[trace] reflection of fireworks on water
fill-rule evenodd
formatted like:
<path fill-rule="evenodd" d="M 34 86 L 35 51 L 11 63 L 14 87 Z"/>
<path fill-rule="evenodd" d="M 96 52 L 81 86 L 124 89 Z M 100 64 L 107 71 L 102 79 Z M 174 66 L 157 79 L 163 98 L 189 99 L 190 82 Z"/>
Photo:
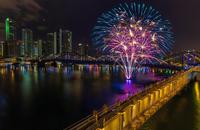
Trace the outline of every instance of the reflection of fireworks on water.
<path fill-rule="evenodd" d="M 162 58 L 165 53 L 170 51 L 173 41 L 173 35 L 171 31 L 170 23 L 162 18 L 158 11 L 155 10 L 151 7 L 146 6 L 143 4 L 129 3 L 131 4 L 124 3 L 103 14 L 99 17 L 96 25 L 92 34 L 93 42 L 106 54 L 110 55 L 114 60 L 120 64 L 124 72 L 127 79 L 131 79 L 133 71 L 133 67 L 143 64 L 153 63 L 158 62 L 162 62 L 161 58 Z"/>
<path fill-rule="evenodd" d="M 115 84 L 114 83 L 114 88 L 112 88 L 116 91 L 117 95 L 115 95 L 112 101 L 112 103 L 121 102 L 123 102 L 127 100 L 128 98 L 133 96 L 145 90 L 143 89 L 145 88 L 144 85 L 140 84 L 141 85 L 137 84 L 139 85 L 135 84 L 133 84 L 131 80 L 126 80 L 126 82 L 124 83 L 119 83 L 119 82 Z"/>

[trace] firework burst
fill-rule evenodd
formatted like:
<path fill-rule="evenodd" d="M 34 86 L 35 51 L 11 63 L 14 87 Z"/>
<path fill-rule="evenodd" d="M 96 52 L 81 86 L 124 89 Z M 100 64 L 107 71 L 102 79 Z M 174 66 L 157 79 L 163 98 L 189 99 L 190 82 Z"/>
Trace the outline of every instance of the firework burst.
<path fill-rule="evenodd" d="M 163 19 L 159 12 L 154 9 L 150 6 L 146 6 L 145 4 L 128 3 L 123 3 L 109 11 L 102 14 L 98 19 L 97 24 L 94 28 L 92 35 L 93 42 L 106 54 L 110 55 L 121 67 L 127 79 L 131 79 L 133 71 L 133 68 L 142 64 L 154 63 L 163 62 L 161 59 L 166 53 L 170 51 L 173 41 L 173 33 L 171 32 L 171 28 L 170 24 L 168 20 Z"/>

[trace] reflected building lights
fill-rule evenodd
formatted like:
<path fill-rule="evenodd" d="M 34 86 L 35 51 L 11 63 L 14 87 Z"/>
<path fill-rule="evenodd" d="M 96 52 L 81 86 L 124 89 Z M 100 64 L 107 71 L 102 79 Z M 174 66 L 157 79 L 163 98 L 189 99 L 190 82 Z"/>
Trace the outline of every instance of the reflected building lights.
<path fill-rule="evenodd" d="M 11 79 L 13 83 L 15 79 L 15 74 L 13 70 L 11 72 Z"/>
<path fill-rule="evenodd" d="M 132 82 L 132 81 L 127 79 L 126 82 L 126 83 L 131 84 Z"/>

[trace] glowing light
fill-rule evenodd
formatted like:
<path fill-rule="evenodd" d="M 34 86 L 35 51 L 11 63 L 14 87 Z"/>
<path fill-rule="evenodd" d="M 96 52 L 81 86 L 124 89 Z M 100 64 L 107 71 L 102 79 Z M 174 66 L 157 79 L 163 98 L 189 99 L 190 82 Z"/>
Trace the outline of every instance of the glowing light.
<path fill-rule="evenodd" d="M 153 34 L 152 39 L 153 42 L 157 41 L 156 40 L 156 36 L 157 35 Z"/>
<path fill-rule="evenodd" d="M 133 68 L 143 64 L 155 62 L 164 62 L 161 60 L 164 54 L 170 51 L 173 41 L 173 34 L 171 31 L 170 23 L 166 20 L 162 18 L 158 11 L 157 11 L 151 7 L 147 6 L 144 4 L 129 3 L 131 4 L 124 3 L 119 5 L 119 6 L 114 8 L 109 11 L 102 14 L 98 19 L 97 24 L 94 28 L 92 35 L 93 41 L 97 47 L 101 49 L 103 53 L 108 54 L 120 65 L 127 79 L 132 79 Z"/>
<path fill-rule="evenodd" d="M 141 48 L 144 49 L 145 49 L 145 46 L 142 45 Z"/>
<path fill-rule="evenodd" d="M 124 50 L 126 51 L 128 49 L 127 46 L 124 46 Z"/>
<path fill-rule="evenodd" d="M 197 101 L 200 101 L 200 94 L 199 91 L 200 93 L 199 87 L 199 83 L 197 82 L 195 82 L 195 92 Z"/>
<path fill-rule="evenodd" d="M 132 81 L 128 79 L 127 78 L 126 83 L 131 84 L 132 82 Z"/>
<path fill-rule="evenodd" d="M 133 37 L 133 33 L 132 30 L 129 30 L 130 36 Z"/>
<path fill-rule="evenodd" d="M 6 32 L 6 40 L 9 40 L 10 30 L 10 19 L 8 18 L 6 18 L 6 24 L 5 28 Z"/>
<path fill-rule="evenodd" d="M 145 37 L 147 35 L 144 33 L 146 32 L 142 33 L 142 37 Z"/>

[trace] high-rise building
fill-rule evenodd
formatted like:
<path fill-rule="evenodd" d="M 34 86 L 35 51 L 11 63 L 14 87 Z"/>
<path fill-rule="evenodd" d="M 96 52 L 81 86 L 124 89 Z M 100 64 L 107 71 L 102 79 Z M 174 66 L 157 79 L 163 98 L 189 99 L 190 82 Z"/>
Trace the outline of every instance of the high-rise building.
<path fill-rule="evenodd" d="M 10 58 L 15 57 L 19 57 L 20 55 L 20 42 L 16 40 L 11 40 L 13 41 L 6 41 L 3 46 L 3 51 L 4 57 L 9 57 Z"/>
<path fill-rule="evenodd" d="M 32 46 L 32 57 L 35 58 L 39 57 L 39 48 L 38 44 L 39 46 L 38 41 L 34 41 L 33 45 Z"/>
<path fill-rule="evenodd" d="M 47 55 L 54 55 L 54 57 L 57 53 L 57 33 L 55 32 L 53 33 L 48 33 L 47 36 L 47 42 L 46 46 L 43 46 L 47 49 L 46 50 Z"/>
<path fill-rule="evenodd" d="M 59 31 L 59 54 L 64 54 L 72 52 L 72 32 L 67 30 L 62 30 L 61 28 Z"/>
<path fill-rule="evenodd" d="M 88 56 L 89 50 L 89 46 L 90 45 L 86 44 L 79 43 L 77 49 L 76 48 L 76 53 L 80 55 L 81 56 Z"/>
<path fill-rule="evenodd" d="M 5 23 L 5 37 L 6 41 L 9 41 L 16 40 L 16 22 L 13 20 L 9 18 L 6 18 Z"/>
<path fill-rule="evenodd" d="M 81 43 L 79 43 L 77 49 L 76 48 L 77 54 L 78 54 L 82 56 L 84 55 L 84 45 Z"/>
<path fill-rule="evenodd" d="M 43 42 L 40 38 L 38 41 L 38 56 L 41 57 L 42 57 L 43 53 Z"/>
<path fill-rule="evenodd" d="M 22 57 L 24 56 L 24 44 L 22 40 L 20 40 L 19 43 L 19 56 Z"/>
<path fill-rule="evenodd" d="M 24 56 L 32 57 L 32 53 L 33 39 L 33 34 L 32 30 L 28 29 L 22 29 L 22 43 L 20 48 L 20 52 L 21 54 L 19 55 Z"/>
<path fill-rule="evenodd" d="M 4 57 L 4 49 L 5 39 L 6 41 L 5 36 L 5 22 L 4 21 L 0 21 L 0 56 L 1 58 Z"/>
<path fill-rule="evenodd" d="M 47 41 L 42 41 L 42 56 L 45 57 L 49 55 L 48 50 L 49 49 L 48 46 Z"/>
<path fill-rule="evenodd" d="M 2 40 L 0 43 L 0 57 L 1 59 L 4 55 L 4 42 Z"/>
<path fill-rule="evenodd" d="M 32 49 L 32 56 L 35 58 L 42 57 L 43 52 L 42 51 L 42 44 L 43 44 L 42 40 L 38 40 L 34 42 Z"/>
<path fill-rule="evenodd" d="M 0 21 L 0 38 L 1 46 L 0 48 L 4 51 L 1 51 L 1 54 L 3 54 L 3 57 L 18 57 L 19 55 L 19 45 L 20 45 L 18 41 L 16 39 L 16 22 L 13 20 L 9 18 L 6 18 L 4 22 L 2 21 Z"/>
<path fill-rule="evenodd" d="M 53 45 L 54 53 L 52 54 L 56 55 L 57 53 L 57 33 L 55 31 L 53 34 Z"/>
<path fill-rule="evenodd" d="M 0 22 L 0 42 L 4 42 L 6 40 L 5 33 L 5 23 L 1 21 Z"/>

